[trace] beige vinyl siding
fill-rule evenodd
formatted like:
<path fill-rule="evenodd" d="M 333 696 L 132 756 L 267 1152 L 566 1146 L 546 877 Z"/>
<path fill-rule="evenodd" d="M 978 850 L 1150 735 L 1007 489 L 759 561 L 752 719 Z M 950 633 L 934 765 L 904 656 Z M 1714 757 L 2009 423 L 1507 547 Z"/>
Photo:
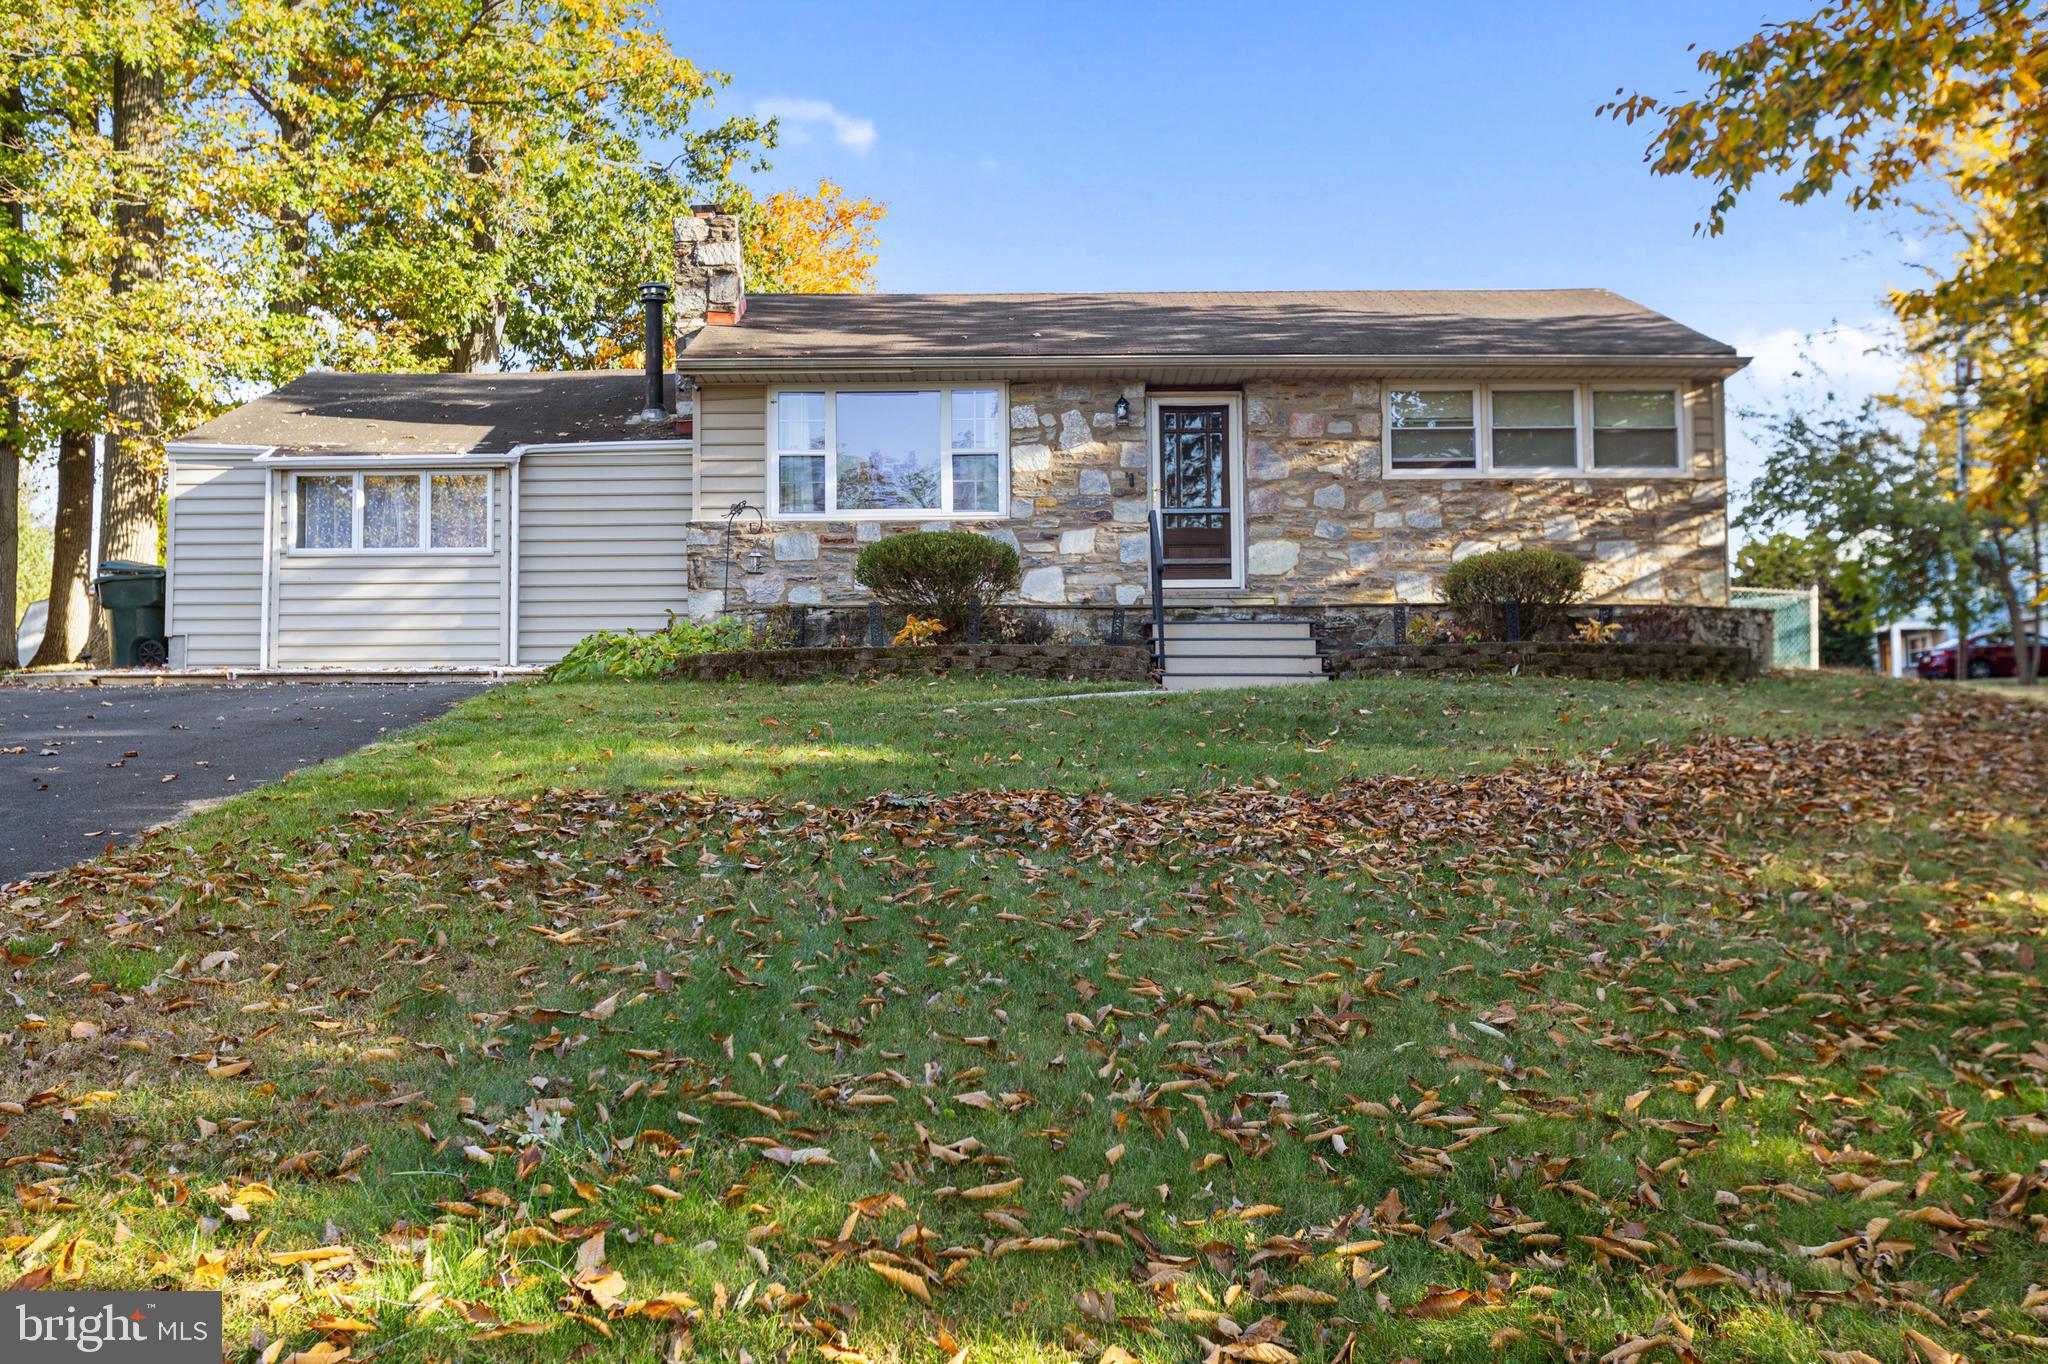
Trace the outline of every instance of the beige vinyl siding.
<path fill-rule="evenodd" d="M 508 535 L 506 470 L 492 469 L 492 549 L 490 553 L 323 553 L 292 550 L 283 540 L 292 481 L 289 473 L 279 473 L 277 520 L 280 548 L 275 569 L 272 664 L 278 667 L 401 665 L 501 665 L 507 658 Z"/>
<path fill-rule="evenodd" d="M 769 504 L 766 483 L 766 415 L 767 393 L 765 385 L 708 385 L 699 389 L 696 401 L 696 439 L 697 451 L 696 520 L 717 520 L 735 502 L 746 499 L 765 512 Z"/>
<path fill-rule="evenodd" d="M 554 663 L 579 639 L 599 629 L 651 631 L 666 625 L 669 610 L 686 616 L 690 584 L 686 538 L 691 512 L 692 453 L 687 449 L 621 450 L 527 451 L 519 470 L 518 662 L 523 665 Z"/>
<path fill-rule="evenodd" d="M 1692 472 L 1705 477 L 1719 476 L 1723 467 L 1723 454 L 1721 436 L 1724 414 L 1723 386 L 1717 381 L 1690 383 L 1685 392 L 1686 404 L 1691 413 Z"/>
<path fill-rule="evenodd" d="M 253 464 L 254 453 L 175 454 L 169 462 L 167 561 L 170 582 L 166 634 L 184 637 L 184 664 L 193 667 L 255 667 L 259 665 L 264 565 L 264 467 Z"/>

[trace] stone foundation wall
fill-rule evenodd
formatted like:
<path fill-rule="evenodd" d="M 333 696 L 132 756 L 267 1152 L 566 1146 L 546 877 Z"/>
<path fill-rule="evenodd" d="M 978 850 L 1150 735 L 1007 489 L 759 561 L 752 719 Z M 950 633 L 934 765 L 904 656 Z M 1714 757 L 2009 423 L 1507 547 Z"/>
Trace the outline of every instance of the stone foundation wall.
<path fill-rule="evenodd" d="M 1728 647 L 1747 653 L 1758 671 L 1774 666 L 1774 621 L 1770 610 L 1707 606 L 1625 605 L 1572 607 L 1566 626 L 1555 632 L 1557 642 L 1567 641 L 1578 624 L 1596 621 L 1618 627 L 1611 644 Z M 1411 631 L 1452 641 L 1462 630 L 1447 609 L 1439 604 L 1251 605 L 1227 608 L 1227 614 L 1237 619 L 1308 620 L 1325 649 L 1332 652 L 1400 644 L 1403 612 Z M 1140 644 L 1152 634 L 1149 603 L 1123 608 L 1098 606 L 1058 607 L 1006 605 L 988 609 L 982 623 L 982 641 L 1001 644 Z M 868 644 L 871 621 L 866 604 L 849 606 L 753 608 L 742 613 L 769 626 L 793 646 L 856 648 Z M 1167 607 L 1167 619 L 1214 619 L 1216 608 Z M 905 621 L 902 612 L 880 612 L 882 638 L 892 639 Z"/>
<path fill-rule="evenodd" d="M 1588 595 L 1596 602 L 1718 607 L 1726 603 L 1726 497 L 1718 383 L 1692 384 L 1682 419 L 1691 426 L 1691 477 L 1432 479 L 1386 477 L 1383 465 L 1381 384 L 1368 381 L 1253 381 L 1242 387 L 1248 605 L 1305 606 L 1436 601 L 1444 571 L 1460 557 L 1493 549 L 1540 545 L 1572 553 L 1586 563 Z M 1146 598 L 1151 462 L 1145 382 L 1016 382 L 1009 385 L 1011 484 L 1006 516 L 961 522 L 790 522 L 741 531 L 733 536 L 732 600 L 738 606 L 857 604 L 865 599 L 851 572 L 861 546 L 886 534 L 947 525 L 981 532 L 1017 546 L 1025 570 L 1017 601 L 1036 606 L 1134 606 Z M 716 614 L 722 607 L 721 529 L 699 522 L 688 531 L 693 576 L 692 615 Z M 741 571 L 749 550 L 761 552 L 762 572 Z M 1116 426 L 1117 398 L 1129 401 L 1129 425 Z"/>
<path fill-rule="evenodd" d="M 1760 609 L 1689 605 L 1623 605 L 1573 607 L 1568 613 L 1569 624 L 1555 632 L 1560 643 L 1567 640 L 1581 623 L 1597 622 L 1617 627 L 1611 643 L 1635 645 L 1690 645 L 1738 648 L 1753 658 L 1759 670 L 1771 667 L 1775 629 L 1771 612 Z M 1396 608 L 1385 604 L 1304 609 L 1267 608 L 1244 613 L 1250 616 L 1307 617 L 1316 622 L 1319 637 L 1332 649 L 1393 645 L 1402 642 Z M 1448 608 L 1436 603 L 1409 606 L 1407 616 L 1411 631 L 1454 636 L 1462 631 Z"/>
<path fill-rule="evenodd" d="M 1745 650 L 1734 646 L 1646 644 L 1598 644 L 1571 642 L 1482 642 L 1355 649 L 1334 654 L 1327 663 L 1333 677 L 1492 674 L 1512 673 L 1603 680 L 1675 680 L 1713 682 L 1736 681 L 1756 675 L 1755 658 Z"/>
<path fill-rule="evenodd" d="M 976 644 L 1105 644 L 1140 643 L 1147 637 L 1149 610 L 1141 605 L 1128 608 L 1001 605 L 985 610 Z M 869 647 L 873 622 L 866 604 L 851 606 L 753 608 L 737 613 L 765 624 L 776 632 L 776 638 L 794 647 Z M 878 615 L 882 640 L 892 640 L 906 621 L 901 610 L 880 610 Z M 957 637 L 940 636 L 941 644 L 967 644 L 964 632 Z"/>
<path fill-rule="evenodd" d="M 1150 651 L 1140 646 L 991 644 L 908 647 L 833 647 L 755 651 L 700 655 L 681 659 L 668 675 L 675 679 L 705 681 L 741 679 L 785 682 L 818 677 L 863 678 L 894 675 L 980 672 L 1050 679 L 1113 681 L 1150 684 Z"/>

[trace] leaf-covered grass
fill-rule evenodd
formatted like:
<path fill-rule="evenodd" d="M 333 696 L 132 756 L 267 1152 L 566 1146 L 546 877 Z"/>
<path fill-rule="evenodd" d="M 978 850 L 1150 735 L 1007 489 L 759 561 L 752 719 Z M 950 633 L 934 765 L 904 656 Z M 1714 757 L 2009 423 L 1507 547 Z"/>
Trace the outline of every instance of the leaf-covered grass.
<path fill-rule="evenodd" d="M 1129 686 L 966 677 L 859 684 L 831 681 L 776 687 L 750 683 L 523 684 L 495 688 L 434 722 L 254 793 L 189 826 L 185 843 L 262 828 L 289 831 L 317 828 L 354 809 L 418 808 L 466 796 L 580 789 L 621 791 L 678 788 L 839 804 L 886 790 L 915 793 L 981 789 L 1100 789 L 1123 795 L 1210 788 L 1253 779 L 1326 786 L 1358 772 L 1396 771 L 1446 775 L 1524 760 L 1556 760 L 1708 732 L 1795 734 L 1890 723 L 1911 712 L 1919 689 L 1852 674 L 1800 680 L 1769 679 L 1742 687 L 1678 684 L 1655 687 L 1546 679 L 1360 682 L 1323 686 L 1192 694 L 1129 693 Z"/>
<path fill-rule="evenodd" d="M 507 686 L 417 730 L 214 810 L 136 853 L 35 886 L 7 906 L 7 1274 L 69 1285 L 224 1286 L 235 1353 L 391 1359 L 753 1358 L 1270 1360 L 1654 1358 L 1813 1360 L 1824 1350 L 2022 1360 L 2040 1350 L 2048 1269 L 2048 997 L 2037 962 L 2048 917 L 2048 713 L 1981 694 L 1834 676 L 1732 688 L 1518 681 L 1375 681 L 1257 693 L 1042 700 L 1053 689 L 970 681 L 798 687 Z"/>

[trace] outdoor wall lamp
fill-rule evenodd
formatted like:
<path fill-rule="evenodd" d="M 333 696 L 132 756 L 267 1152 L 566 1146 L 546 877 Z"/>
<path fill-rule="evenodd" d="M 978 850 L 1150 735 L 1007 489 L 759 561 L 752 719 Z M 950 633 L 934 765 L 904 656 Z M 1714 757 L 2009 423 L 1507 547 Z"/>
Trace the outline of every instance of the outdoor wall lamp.
<path fill-rule="evenodd" d="M 765 519 L 761 511 L 750 502 L 743 499 L 732 504 L 724 515 L 721 586 L 722 613 L 731 615 L 730 571 L 733 554 L 732 538 L 735 523 L 743 516 L 751 516 L 757 532 L 765 526 Z M 762 556 L 759 550 L 751 550 L 745 554 L 744 572 L 751 574 L 761 573 L 760 563 Z"/>
<path fill-rule="evenodd" d="M 1115 424 L 1119 427 L 1127 427 L 1130 423 L 1130 405 L 1127 397 L 1119 396 L 1115 404 Z"/>

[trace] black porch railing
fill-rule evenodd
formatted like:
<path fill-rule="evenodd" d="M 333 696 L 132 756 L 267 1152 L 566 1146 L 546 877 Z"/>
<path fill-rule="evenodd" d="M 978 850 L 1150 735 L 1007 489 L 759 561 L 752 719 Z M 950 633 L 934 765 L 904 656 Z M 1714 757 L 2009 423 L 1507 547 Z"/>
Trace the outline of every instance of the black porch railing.
<path fill-rule="evenodd" d="M 1153 509 L 1148 516 L 1149 538 L 1149 588 L 1152 619 L 1151 643 L 1153 671 L 1162 677 L 1165 670 L 1163 584 L 1164 554 L 1161 515 L 1159 509 Z"/>

